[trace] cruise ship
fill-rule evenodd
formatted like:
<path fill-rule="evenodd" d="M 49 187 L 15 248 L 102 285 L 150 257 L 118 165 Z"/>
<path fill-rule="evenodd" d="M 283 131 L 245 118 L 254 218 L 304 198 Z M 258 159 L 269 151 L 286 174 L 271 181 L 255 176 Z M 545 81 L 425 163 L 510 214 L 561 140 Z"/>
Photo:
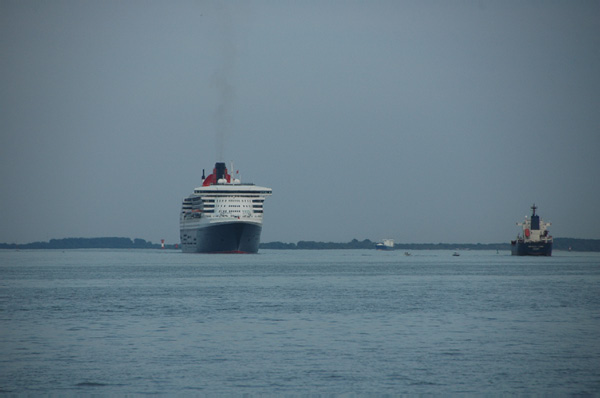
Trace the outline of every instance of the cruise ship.
<path fill-rule="evenodd" d="M 263 220 L 263 205 L 266 197 L 272 194 L 272 189 L 251 184 L 243 184 L 239 178 L 235 178 L 228 172 L 225 163 L 217 162 L 212 173 L 206 177 L 202 173 L 202 186 L 195 188 L 193 193 L 183 200 L 180 218 L 180 236 L 182 251 L 190 253 L 258 253 Z"/>
<path fill-rule="evenodd" d="M 534 204 L 531 208 L 533 212 L 529 220 L 526 216 L 524 222 L 516 224 L 522 227 L 523 235 L 519 234 L 516 240 L 511 241 L 511 254 L 521 256 L 551 256 L 552 253 L 553 239 L 549 234 L 548 227 L 552 224 L 544 222 L 540 218 L 536 213 L 537 208 Z"/>

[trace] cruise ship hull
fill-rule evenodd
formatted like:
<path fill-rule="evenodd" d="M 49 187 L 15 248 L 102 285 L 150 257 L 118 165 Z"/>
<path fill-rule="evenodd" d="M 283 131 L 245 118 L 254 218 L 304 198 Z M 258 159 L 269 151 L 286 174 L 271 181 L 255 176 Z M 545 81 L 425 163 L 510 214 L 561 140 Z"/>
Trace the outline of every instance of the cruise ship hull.
<path fill-rule="evenodd" d="M 262 228 L 261 224 L 233 221 L 235 222 L 226 222 L 209 224 L 193 229 L 182 229 L 182 237 L 184 234 L 187 238 L 182 240 L 182 251 L 189 253 L 257 253 L 259 248 L 260 238 Z"/>
<path fill-rule="evenodd" d="M 536 242 L 512 241 L 511 244 L 511 254 L 519 256 L 551 256 L 552 252 L 552 242 L 542 242 L 544 241 Z"/>

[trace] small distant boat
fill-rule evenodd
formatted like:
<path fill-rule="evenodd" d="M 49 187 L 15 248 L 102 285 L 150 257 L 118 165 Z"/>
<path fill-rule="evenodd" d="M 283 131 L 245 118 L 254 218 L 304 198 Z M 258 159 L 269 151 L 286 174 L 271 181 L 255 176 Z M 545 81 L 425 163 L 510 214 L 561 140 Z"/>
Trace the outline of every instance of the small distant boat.
<path fill-rule="evenodd" d="M 405 252 L 404 254 L 405 256 L 409 256 L 412 254 L 408 252 Z"/>
<path fill-rule="evenodd" d="M 455 251 L 452 255 L 453 256 L 460 256 L 460 254 L 459 253 Z"/>
<path fill-rule="evenodd" d="M 394 240 L 390 239 L 383 239 L 383 241 L 376 244 L 376 249 L 379 250 L 394 250 Z"/>

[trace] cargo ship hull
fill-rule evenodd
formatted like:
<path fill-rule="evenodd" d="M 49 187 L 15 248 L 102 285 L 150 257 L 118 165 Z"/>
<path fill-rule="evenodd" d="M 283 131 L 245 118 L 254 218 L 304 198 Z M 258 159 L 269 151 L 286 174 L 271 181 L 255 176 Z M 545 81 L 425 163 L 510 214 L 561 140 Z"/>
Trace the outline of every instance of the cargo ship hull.
<path fill-rule="evenodd" d="M 181 234 L 187 237 L 182 240 L 182 251 L 188 253 L 256 253 L 258 252 L 262 227 L 261 225 L 236 221 L 237 222 L 215 224 L 189 230 L 183 230 Z"/>
<path fill-rule="evenodd" d="M 533 242 L 511 241 L 511 254 L 518 256 L 552 256 L 552 242 Z"/>

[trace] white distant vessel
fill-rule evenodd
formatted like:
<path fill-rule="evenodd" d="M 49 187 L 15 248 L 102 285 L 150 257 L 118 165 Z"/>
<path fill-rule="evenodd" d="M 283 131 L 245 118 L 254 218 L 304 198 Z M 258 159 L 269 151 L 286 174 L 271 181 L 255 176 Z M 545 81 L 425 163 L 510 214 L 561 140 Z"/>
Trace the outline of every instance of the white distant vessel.
<path fill-rule="evenodd" d="M 206 177 L 202 176 L 202 186 L 194 189 L 194 193 L 183 200 L 180 218 L 180 238 L 183 252 L 212 253 L 254 253 L 258 251 L 263 220 L 263 204 L 266 197 L 272 194 L 271 188 L 241 183 L 241 180 L 230 175 L 224 163 L 217 162 L 214 167 L 213 173 Z"/>
<path fill-rule="evenodd" d="M 376 249 L 379 250 L 394 250 L 394 240 L 390 239 L 383 239 L 382 242 L 377 243 L 376 245 Z"/>

